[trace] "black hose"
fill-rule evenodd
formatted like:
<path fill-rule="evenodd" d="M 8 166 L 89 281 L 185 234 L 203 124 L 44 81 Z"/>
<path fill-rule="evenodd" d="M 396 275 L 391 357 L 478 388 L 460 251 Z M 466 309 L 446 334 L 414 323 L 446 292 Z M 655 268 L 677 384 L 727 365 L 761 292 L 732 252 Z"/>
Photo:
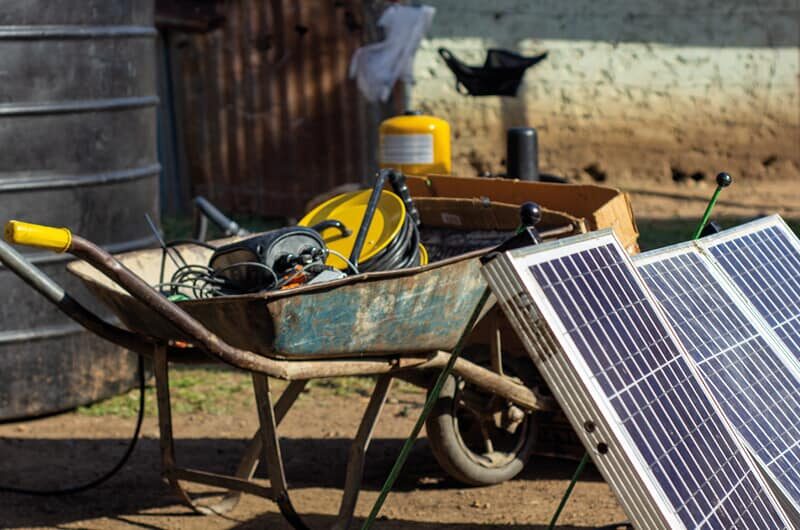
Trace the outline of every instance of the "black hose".
<path fill-rule="evenodd" d="M 115 475 L 127 462 L 135 449 L 139 436 L 144 416 L 145 406 L 145 382 L 144 359 L 140 354 L 138 357 L 139 389 L 139 408 L 137 416 L 136 426 L 134 432 L 126 450 L 120 459 L 111 469 L 95 479 L 83 484 L 55 489 L 46 489 L 40 490 L 6 486 L 0 486 L 0 492 L 4 492 L 18 494 L 34 496 L 55 496 L 75 494 L 95 487 L 105 482 Z"/>
<path fill-rule="evenodd" d="M 419 248 L 420 237 L 418 229 L 412 217 L 407 213 L 401 229 L 396 237 L 383 249 L 374 256 L 358 264 L 360 272 L 393 270 L 417 266 L 421 264 L 421 256 Z"/>

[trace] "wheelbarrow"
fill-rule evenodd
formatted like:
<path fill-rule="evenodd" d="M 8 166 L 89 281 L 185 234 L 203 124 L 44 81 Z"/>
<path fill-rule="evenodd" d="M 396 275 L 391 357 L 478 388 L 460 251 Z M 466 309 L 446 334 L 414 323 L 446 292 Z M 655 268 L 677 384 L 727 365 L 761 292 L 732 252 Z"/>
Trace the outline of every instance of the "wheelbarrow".
<path fill-rule="evenodd" d="M 375 385 L 349 453 L 341 504 L 334 528 L 346 529 L 352 520 L 371 436 L 394 378 L 427 387 L 437 369 L 446 366 L 457 343 L 482 319 L 498 325 L 489 303 L 480 314 L 472 310 L 487 296 L 487 287 L 479 272 L 480 250 L 411 269 L 355 275 L 339 280 L 287 290 L 173 303 L 151 287 L 159 276 L 161 249 L 147 250 L 112 256 L 103 249 L 63 228 L 53 228 L 16 222 L 6 225 L 6 241 L 72 254 L 81 260 L 70 263 L 67 268 L 81 279 L 96 298 L 113 311 L 126 329 L 98 318 L 6 243 L 0 242 L 0 261 L 87 330 L 151 360 L 157 395 L 162 474 L 183 502 L 199 513 L 223 513 L 234 508 L 244 492 L 273 500 L 293 528 L 307 528 L 290 501 L 277 428 L 310 379 L 346 376 L 376 376 Z M 203 363 L 218 361 L 251 373 L 259 424 L 234 473 L 226 475 L 181 467 L 176 459 L 168 382 L 170 363 Z M 513 435 L 509 448 L 480 455 L 453 443 L 451 432 L 429 428 L 432 448 L 457 477 L 472 483 L 497 482 L 497 477 L 465 476 L 457 463 L 483 456 L 484 462 L 470 462 L 471 466 L 506 469 L 525 444 L 529 416 L 533 411 L 552 410 L 554 403 L 523 378 L 510 372 L 498 343 L 481 360 L 457 358 L 453 372 L 461 390 L 467 384 L 474 392 L 462 392 L 460 400 L 480 418 L 482 432 L 488 424 Z M 185 488 L 188 482 L 225 489 L 222 499 L 212 504 L 198 503 Z M 180 250 L 186 261 L 207 264 L 211 250 L 189 245 Z M 272 394 L 270 378 L 289 381 L 279 397 Z M 253 478 L 260 461 L 266 464 L 267 483 Z M 453 406 L 445 403 L 439 414 L 455 413 Z M 451 403 L 459 389 L 451 388 L 446 398 Z"/>

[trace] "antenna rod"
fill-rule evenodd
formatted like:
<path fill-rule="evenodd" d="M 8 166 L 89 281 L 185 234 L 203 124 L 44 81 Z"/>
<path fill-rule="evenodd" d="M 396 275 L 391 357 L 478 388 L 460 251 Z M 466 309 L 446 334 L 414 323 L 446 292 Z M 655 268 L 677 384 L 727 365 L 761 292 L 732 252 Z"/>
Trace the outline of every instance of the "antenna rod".
<path fill-rule="evenodd" d="M 716 176 L 717 187 L 706 209 L 701 222 L 698 227 L 693 237 L 694 240 L 699 239 L 703 230 L 707 224 L 712 211 L 723 188 L 729 186 L 732 182 L 732 178 L 728 173 L 722 172 Z"/>

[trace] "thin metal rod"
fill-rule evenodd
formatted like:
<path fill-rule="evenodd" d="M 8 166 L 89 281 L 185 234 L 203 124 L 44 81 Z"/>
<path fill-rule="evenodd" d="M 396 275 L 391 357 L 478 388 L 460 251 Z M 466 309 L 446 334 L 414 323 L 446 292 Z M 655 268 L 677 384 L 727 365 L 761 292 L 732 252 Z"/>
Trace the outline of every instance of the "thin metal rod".
<path fill-rule="evenodd" d="M 5 266 L 69 317 L 85 328 L 107 340 L 139 354 L 148 356 L 152 354 L 153 342 L 146 338 L 109 324 L 82 305 L 65 291 L 62 287 L 10 245 L 0 239 L 0 260 Z"/>
<path fill-rule="evenodd" d="M 705 211 L 701 222 L 697 228 L 692 240 L 696 240 L 700 238 L 701 234 L 707 223 L 710 217 L 712 211 L 722 190 L 722 186 L 718 186 L 715 191 Z"/>
<path fill-rule="evenodd" d="M 419 434 L 423 425 L 439 396 L 442 386 L 452 370 L 462 350 L 490 295 L 490 290 L 486 287 L 469 320 L 448 362 L 439 375 L 434 386 L 428 395 L 423 409 L 411 433 L 405 442 L 379 494 L 368 517 L 362 526 L 362 530 L 369 530 L 374 523 L 390 491 L 398 477 L 410 453 L 411 449 Z"/>
<path fill-rule="evenodd" d="M 587 451 L 584 455 L 577 467 L 567 488 L 548 526 L 548 530 L 553 530 L 561 513 L 567 502 L 578 480 L 589 460 L 589 455 Z"/>

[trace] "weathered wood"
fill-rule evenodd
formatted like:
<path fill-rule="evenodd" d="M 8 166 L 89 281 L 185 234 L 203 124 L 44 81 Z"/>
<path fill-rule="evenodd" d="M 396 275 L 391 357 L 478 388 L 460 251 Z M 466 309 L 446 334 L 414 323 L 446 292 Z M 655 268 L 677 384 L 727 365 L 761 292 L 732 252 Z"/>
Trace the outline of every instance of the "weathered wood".
<path fill-rule="evenodd" d="M 555 403 L 551 398 L 538 395 L 532 390 L 523 385 L 464 359 L 459 357 L 454 365 L 453 372 L 483 390 L 508 400 L 530 411 L 546 411 L 554 409 Z M 421 367 L 428 368 L 438 368 L 447 364 L 450 354 L 445 352 L 438 352 L 431 360 Z"/>

